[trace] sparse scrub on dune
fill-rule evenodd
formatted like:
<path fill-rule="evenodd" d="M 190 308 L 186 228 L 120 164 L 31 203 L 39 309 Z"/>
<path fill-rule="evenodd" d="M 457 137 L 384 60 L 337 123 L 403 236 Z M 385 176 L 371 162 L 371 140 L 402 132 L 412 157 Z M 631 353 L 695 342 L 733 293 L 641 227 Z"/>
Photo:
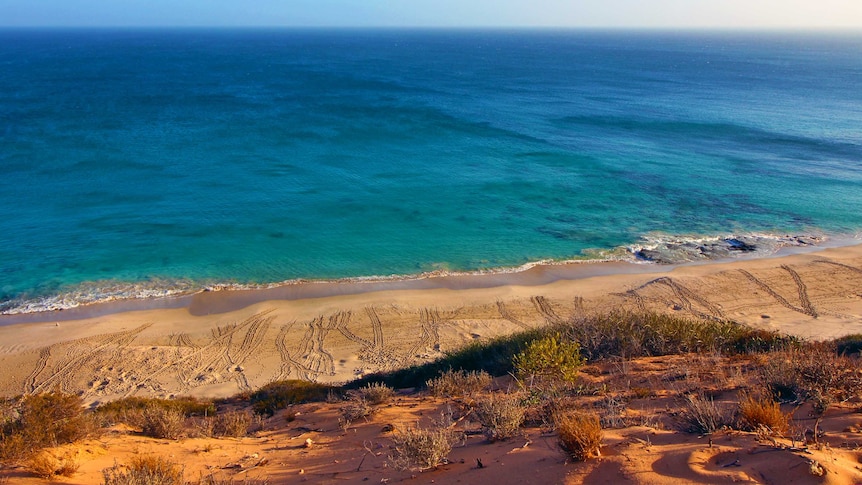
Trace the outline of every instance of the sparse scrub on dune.
<path fill-rule="evenodd" d="M 73 442 L 98 433 L 98 426 L 91 413 L 86 413 L 78 396 L 55 392 L 15 398 L 7 401 L 0 436 L 0 462 L 8 463 L 18 461 L 32 456 L 41 449 Z"/>
<path fill-rule="evenodd" d="M 159 456 L 147 455 L 133 458 L 128 466 L 116 464 L 112 467 L 103 470 L 103 485 L 184 485 L 184 468 Z"/>
<path fill-rule="evenodd" d="M 339 420 L 340 426 L 346 431 L 350 425 L 360 419 L 365 419 L 376 411 L 365 398 L 360 395 L 356 394 L 347 399 L 339 408 L 340 415 Z"/>
<path fill-rule="evenodd" d="M 177 408 L 150 405 L 143 410 L 142 415 L 142 433 L 147 436 L 162 439 L 178 439 L 182 437 L 186 434 L 185 419 L 185 415 Z"/>
<path fill-rule="evenodd" d="M 217 414 L 214 419 L 212 432 L 213 436 L 222 437 L 230 437 L 239 438 L 247 435 L 253 423 L 253 417 L 250 412 L 243 410 L 235 410 Z"/>
<path fill-rule="evenodd" d="M 502 394 L 494 393 L 477 399 L 475 412 L 482 426 L 484 434 L 489 441 L 505 440 L 516 435 L 525 418 L 526 410 L 522 396 L 518 394 Z"/>
<path fill-rule="evenodd" d="M 740 398 L 737 416 L 740 428 L 745 430 L 762 432 L 768 435 L 784 436 L 789 431 L 791 418 L 790 414 L 783 413 L 778 403 L 764 396 L 759 396 L 748 394 L 742 394 Z"/>
<path fill-rule="evenodd" d="M 579 342 L 583 353 L 590 360 L 611 356 L 639 357 L 711 351 L 728 354 L 762 352 L 798 344 L 798 339 L 773 332 L 753 329 L 734 322 L 692 319 L 671 315 L 646 312 L 615 311 L 608 313 L 587 316 L 561 326 L 560 330 L 569 340 Z"/>
<path fill-rule="evenodd" d="M 593 414 L 571 411 L 566 411 L 555 414 L 555 423 L 561 444 L 570 455 L 577 461 L 583 461 L 600 455 L 600 451 L 603 434 L 599 417 Z"/>
<path fill-rule="evenodd" d="M 862 394 L 862 371 L 858 359 L 836 354 L 833 347 L 827 344 L 808 344 L 798 348 L 767 354 L 760 357 L 759 370 L 763 383 L 777 398 L 785 400 L 810 401 L 818 412 L 823 413 L 832 403 L 843 401 Z"/>
<path fill-rule="evenodd" d="M 212 416 L 217 411 L 212 401 L 188 397 L 182 397 L 174 399 L 164 399 L 140 397 L 128 397 L 100 405 L 96 410 L 97 415 L 104 424 L 111 424 L 119 422 L 136 427 L 145 427 L 145 414 L 155 409 L 160 409 L 173 414 L 180 414 L 185 417 L 198 416 Z"/>
<path fill-rule="evenodd" d="M 432 395 L 439 397 L 449 397 L 468 396 L 481 391 L 490 385 L 492 378 L 487 372 L 481 371 L 467 371 L 463 370 L 457 371 L 450 369 L 443 372 L 437 377 L 431 379 L 425 383 Z"/>
<path fill-rule="evenodd" d="M 532 330 L 499 337 L 485 341 L 475 341 L 459 349 L 447 352 L 446 356 L 431 362 L 398 370 L 383 374 L 373 374 L 355 383 L 351 387 L 370 382 L 383 382 L 391 387 L 398 388 L 421 387 L 431 380 L 452 369 L 460 369 L 467 372 L 476 371 L 482 371 L 493 376 L 505 375 L 513 370 L 512 358 L 522 350 L 527 343 L 541 335 L 541 330 Z"/>
<path fill-rule="evenodd" d="M 316 401 L 324 401 L 337 389 L 331 386 L 313 382 L 298 380 L 286 380 L 268 383 L 250 395 L 250 400 L 254 413 L 271 416 L 276 412 L 293 404 Z"/>
<path fill-rule="evenodd" d="M 444 463 L 454 444 L 458 442 L 460 438 L 458 433 L 445 426 L 437 425 L 437 426 L 425 429 L 417 428 L 409 428 L 399 432 L 392 438 L 394 445 L 394 454 L 388 457 L 393 467 L 398 470 L 417 470 L 422 471 L 435 468 L 439 465 Z"/>
<path fill-rule="evenodd" d="M 385 404 L 391 399 L 394 394 L 394 390 L 392 388 L 381 382 L 374 383 L 370 383 L 358 389 L 358 394 L 370 404 L 375 405 Z"/>

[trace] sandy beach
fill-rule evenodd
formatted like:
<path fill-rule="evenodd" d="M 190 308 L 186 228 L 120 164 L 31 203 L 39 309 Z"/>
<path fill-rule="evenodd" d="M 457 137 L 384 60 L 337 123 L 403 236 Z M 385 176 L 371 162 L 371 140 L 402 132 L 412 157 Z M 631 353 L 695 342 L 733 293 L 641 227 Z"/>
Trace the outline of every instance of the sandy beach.
<path fill-rule="evenodd" d="M 428 361 L 475 339 L 485 339 L 576 317 L 581 314 L 627 308 L 733 321 L 817 340 L 862 332 L 862 246 L 856 245 L 787 256 L 666 268 L 658 265 L 592 264 L 562 276 L 576 279 L 558 279 L 569 269 L 554 266 L 530 269 L 526 274 L 490 275 L 480 284 L 449 278 L 419 282 L 427 288 L 364 291 L 360 288 L 343 288 L 340 295 L 314 298 L 268 299 L 245 305 L 262 297 L 241 292 L 204 292 L 189 298 L 184 307 L 121 312 L 75 320 L 60 320 L 64 313 L 37 315 L 43 321 L 0 325 L 0 366 L 7 370 L 0 378 L 0 394 L 7 396 L 58 389 L 82 394 L 86 403 L 101 402 L 127 396 L 176 396 L 226 397 L 279 379 L 294 378 L 340 383 L 369 373 Z"/>

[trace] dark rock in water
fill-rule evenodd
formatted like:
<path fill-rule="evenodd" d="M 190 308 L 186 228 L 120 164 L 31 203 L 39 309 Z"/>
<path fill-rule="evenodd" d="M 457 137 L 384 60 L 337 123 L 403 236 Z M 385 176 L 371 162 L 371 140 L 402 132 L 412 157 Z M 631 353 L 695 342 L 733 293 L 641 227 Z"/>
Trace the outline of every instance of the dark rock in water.
<path fill-rule="evenodd" d="M 733 250 L 747 252 L 756 251 L 756 246 L 734 238 L 724 239 L 730 246 L 729 250 Z"/>
<path fill-rule="evenodd" d="M 649 250 L 639 250 L 634 252 L 635 257 L 640 260 L 647 261 L 655 261 L 654 257 L 658 255 L 657 252 Z"/>

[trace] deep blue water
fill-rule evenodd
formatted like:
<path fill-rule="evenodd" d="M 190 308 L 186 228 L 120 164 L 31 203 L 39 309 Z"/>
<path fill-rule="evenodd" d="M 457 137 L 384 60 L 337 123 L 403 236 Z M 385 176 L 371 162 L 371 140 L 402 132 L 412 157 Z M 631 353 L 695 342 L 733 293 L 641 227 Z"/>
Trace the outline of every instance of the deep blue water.
<path fill-rule="evenodd" d="M 119 296 L 144 296 L 216 283 L 269 283 L 298 278 L 334 278 L 510 267 L 545 259 L 634 257 L 621 248 L 656 243 L 660 247 L 677 238 L 752 236 L 759 245 L 774 235 L 856 235 L 862 227 L 862 35 L 818 33 L 692 33 L 567 31 L 79 30 L 0 30 L 0 310 L 36 310 Z"/>

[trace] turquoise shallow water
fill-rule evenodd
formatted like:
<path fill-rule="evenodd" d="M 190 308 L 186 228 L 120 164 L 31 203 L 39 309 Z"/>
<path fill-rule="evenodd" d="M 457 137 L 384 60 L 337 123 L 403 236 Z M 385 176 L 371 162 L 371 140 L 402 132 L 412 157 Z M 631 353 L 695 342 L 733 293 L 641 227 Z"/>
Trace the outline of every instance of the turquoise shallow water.
<path fill-rule="evenodd" d="M 849 34 L 496 31 L 410 31 L 0 30 L 0 272 L 0 310 L 7 313 L 51 309 L 121 297 L 150 297 L 217 284 L 265 284 L 300 278 L 321 279 L 513 267 L 539 260 L 626 258 L 667 262 L 725 256 L 729 247 L 770 250 L 782 244 L 808 244 L 810 235 L 859 235 L 862 219 L 862 36 Z"/>

